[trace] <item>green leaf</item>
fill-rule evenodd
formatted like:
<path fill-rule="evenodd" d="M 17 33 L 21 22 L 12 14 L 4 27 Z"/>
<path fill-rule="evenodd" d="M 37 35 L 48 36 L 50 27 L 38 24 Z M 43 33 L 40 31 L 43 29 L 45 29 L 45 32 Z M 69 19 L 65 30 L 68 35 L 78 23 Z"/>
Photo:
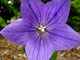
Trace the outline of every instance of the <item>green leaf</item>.
<path fill-rule="evenodd" d="M 20 12 L 16 9 L 13 10 L 13 11 L 15 15 L 16 18 L 19 18 L 20 16 Z"/>
<path fill-rule="evenodd" d="M 51 60 L 56 60 L 57 55 L 57 51 L 55 51 L 52 55 L 50 59 Z"/>
<path fill-rule="evenodd" d="M 20 46 L 20 50 L 24 53 L 25 51 L 25 47 L 23 45 L 21 48 Z"/>
<path fill-rule="evenodd" d="M 45 3 L 46 3 L 52 0 L 40 0 Z"/>
<path fill-rule="evenodd" d="M 5 21 L 1 16 L 0 18 L 0 27 L 5 27 L 7 25 Z"/>

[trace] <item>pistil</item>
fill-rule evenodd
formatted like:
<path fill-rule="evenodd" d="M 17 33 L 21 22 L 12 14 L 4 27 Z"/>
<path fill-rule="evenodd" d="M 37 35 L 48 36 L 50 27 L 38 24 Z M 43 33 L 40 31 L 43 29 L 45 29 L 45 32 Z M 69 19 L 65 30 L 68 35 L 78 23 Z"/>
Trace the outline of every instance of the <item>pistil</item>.
<path fill-rule="evenodd" d="M 39 34 L 43 34 L 45 32 L 46 28 L 46 26 L 42 25 L 41 24 L 38 28 L 39 30 Z"/>

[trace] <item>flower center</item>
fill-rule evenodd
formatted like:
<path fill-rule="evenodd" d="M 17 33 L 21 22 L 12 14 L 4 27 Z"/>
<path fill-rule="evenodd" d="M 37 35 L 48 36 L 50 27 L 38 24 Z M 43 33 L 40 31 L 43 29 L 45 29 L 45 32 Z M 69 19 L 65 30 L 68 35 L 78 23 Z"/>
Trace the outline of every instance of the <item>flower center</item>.
<path fill-rule="evenodd" d="M 46 26 L 41 25 L 37 28 L 39 29 L 39 34 L 43 34 L 45 32 L 46 28 Z"/>

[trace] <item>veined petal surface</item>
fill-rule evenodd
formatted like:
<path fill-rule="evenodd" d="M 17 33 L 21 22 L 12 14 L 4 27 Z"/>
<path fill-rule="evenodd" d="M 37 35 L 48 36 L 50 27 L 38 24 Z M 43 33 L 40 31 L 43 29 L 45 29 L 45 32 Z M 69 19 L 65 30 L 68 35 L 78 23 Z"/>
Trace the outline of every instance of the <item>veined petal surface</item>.
<path fill-rule="evenodd" d="M 25 49 L 28 59 L 29 60 L 49 60 L 51 56 L 54 51 L 54 49 L 52 48 L 54 48 L 52 43 L 51 42 L 46 35 L 46 37 L 45 37 L 41 35 L 42 36 L 38 36 L 34 38 L 36 39 L 32 39 L 35 41 L 29 41 L 26 45 Z"/>
<path fill-rule="evenodd" d="M 52 40 L 55 47 L 55 50 L 64 50 L 72 48 L 74 48 L 80 45 L 80 35 L 76 32 L 69 26 L 66 24 L 55 24 L 52 26 L 48 27 L 47 33 L 48 32 L 49 33 L 48 37 L 49 35 L 51 42 Z"/>
<path fill-rule="evenodd" d="M 43 10 L 44 15 L 43 20 L 45 20 L 46 24 L 45 22 L 45 25 L 49 25 L 57 23 L 66 23 L 67 21 L 70 9 L 70 0 L 59 0 L 55 1 L 57 0 L 53 0 L 45 4 L 44 11 Z"/>
<path fill-rule="evenodd" d="M 22 19 L 18 19 L 13 22 L 7 26 L 3 29 L 2 29 L 0 33 L 6 38 L 12 42 L 17 44 L 25 46 L 27 42 L 29 39 L 29 38 L 33 38 L 33 34 L 35 36 L 37 34 L 36 30 L 31 23 L 26 20 L 25 20 L 21 18 Z"/>
<path fill-rule="evenodd" d="M 42 11 L 44 6 L 44 3 L 40 0 L 22 0 L 21 5 L 21 14 L 22 18 L 26 18 L 25 19 L 27 18 L 35 23 L 37 23 L 39 25 L 41 22 L 42 15 Z"/>

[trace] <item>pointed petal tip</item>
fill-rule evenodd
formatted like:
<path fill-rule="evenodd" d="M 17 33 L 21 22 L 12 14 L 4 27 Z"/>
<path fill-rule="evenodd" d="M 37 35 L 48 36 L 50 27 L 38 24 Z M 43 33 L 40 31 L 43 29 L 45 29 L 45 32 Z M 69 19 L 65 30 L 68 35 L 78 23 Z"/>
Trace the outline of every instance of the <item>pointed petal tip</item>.
<path fill-rule="evenodd" d="M 2 30 L 1 29 L 0 34 L 2 34 Z"/>
<path fill-rule="evenodd" d="M 69 26 L 65 24 L 63 25 L 55 25 L 55 26 L 50 32 L 51 37 L 50 35 L 51 39 L 55 40 L 53 41 L 55 48 L 55 50 L 65 50 L 75 48 L 79 46 L 80 46 L 80 35 L 76 32 Z M 55 32 L 56 32 L 56 33 L 55 34 Z M 54 43 L 54 41 L 55 41 L 55 42 Z M 60 47 L 61 47 L 61 48 L 60 49 Z"/>

